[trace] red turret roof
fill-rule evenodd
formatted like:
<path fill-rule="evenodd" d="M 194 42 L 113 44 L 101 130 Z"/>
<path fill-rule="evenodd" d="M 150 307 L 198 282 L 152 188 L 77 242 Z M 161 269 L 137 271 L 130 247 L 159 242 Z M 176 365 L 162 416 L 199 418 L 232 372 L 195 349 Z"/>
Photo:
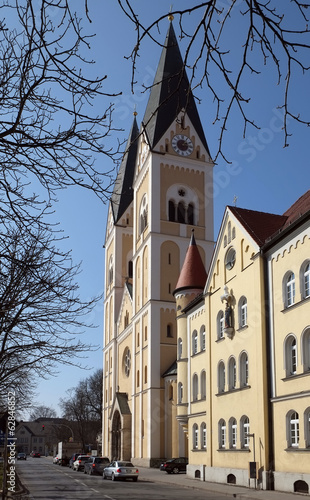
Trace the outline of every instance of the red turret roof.
<path fill-rule="evenodd" d="M 193 231 L 191 239 L 182 268 L 174 293 L 181 290 L 188 289 L 199 289 L 203 290 L 207 279 L 207 274 L 196 243 Z"/>

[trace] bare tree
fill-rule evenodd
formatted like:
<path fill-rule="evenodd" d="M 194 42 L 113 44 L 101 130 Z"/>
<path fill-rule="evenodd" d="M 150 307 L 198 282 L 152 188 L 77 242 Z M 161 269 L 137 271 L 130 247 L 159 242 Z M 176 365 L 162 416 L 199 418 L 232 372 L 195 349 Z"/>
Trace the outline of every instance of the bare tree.
<path fill-rule="evenodd" d="M 48 407 L 44 405 L 37 405 L 39 406 L 35 406 L 30 414 L 29 419 L 30 421 L 35 420 L 39 418 L 56 418 L 57 416 L 55 409 Z"/>
<path fill-rule="evenodd" d="M 30 233 L 29 229 L 19 229 L 15 227 L 2 232 L 0 236 L 0 385 L 0 394 L 4 399 L 8 389 L 23 392 L 25 385 L 36 375 L 41 376 L 52 375 L 55 364 L 59 362 L 71 365 L 79 365 L 81 356 L 95 348 L 77 339 L 77 335 L 83 332 L 87 325 L 85 319 L 99 298 L 84 302 L 79 298 L 76 280 L 80 266 L 73 266 L 69 254 L 61 253 L 54 244 L 52 235 L 48 232 L 36 232 Z"/>
<path fill-rule="evenodd" d="M 102 402 L 103 380 L 103 373 L 102 369 L 98 369 L 93 374 L 79 382 L 77 387 L 73 388 L 68 391 L 68 397 L 60 399 L 60 406 L 62 409 L 64 418 L 76 423 L 78 439 L 82 442 L 84 447 L 89 443 L 94 443 L 97 435 L 100 432 L 102 423 Z"/>
<path fill-rule="evenodd" d="M 219 146 L 215 158 L 220 154 L 225 158 L 223 151 L 223 138 L 229 126 L 229 119 L 234 108 L 239 111 L 244 125 L 243 136 L 245 136 L 249 125 L 259 128 L 254 117 L 248 115 L 247 105 L 253 96 L 248 80 L 263 71 L 275 70 L 276 76 L 275 85 L 279 85 L 279 90 L 282 94 L 280 107 L 283 111 L 284 146 L 288 146 L 289 128 L 289 119 L 310 126 L 310 117 L 303 114 L 303 109 L 294 110 L 291 97 L 294 91 L 293 78 L 296 74 L 302 77 L 309 69 L 310 29 L 306 11 L 310 6 L 309 2 L 294 0 L 225 0 L 209 0 L 204 2 L 198 1 L 188 2 L 188 9 L 171 11 L 169 15 L 178 26 L 180 37 L 185 43 L 184 68 L 189 72 L 189 78 L 193 92 L 201 87 L 206 87 L 215 104 L 214 123 L 219 122 Z M 167 13 L 157 18 L 150 25 L 145 26 L 141 23 L 138 8 L 129 0 L 118 0 L 121 9 L 132 21 L 136 30 L 136 43 L 128 57 L 132 59 L 132 90 L 136 84 L 136 71 L 137 59 L 143 48 L 143 42 L 148 37 L 160 46 L 162 39 L 161 28 L 166 29 Z M 179 74 L 179 80 L 181 84 L 183 74 Z M 234 55 L 234 65 L 230 64 Z M 192 24 L 187 23 L 190 17 Z M 233 42 L 236 37 L 239 43 Z"/>
<path fill-rule="evenodd" d="M 115 150 L 106 144 L 113 129 L 111 120 L 112 108 L 111 99 L 118 94 L 102 91 L 106 76 L 92 77 L 92 60 L 87 59 L 92 36 L 82 33 L 82 15 L 89 26 L 85 9 L 78 14 L 74 11 L 75 3 L 68 0 L 8 0 L 0 5 L 0 59 L 1 63 L 0 102 L 0 221 L 6 224 L 6 214 L 12 214 L 26 225 L 40 222 L 55 198 L 56 190 L 73 185 L 81 186 L 92 191 L 104 201 L 110 196 L 110 188 L 114 172 L 95 168 L 95 157 L 100 154 L 110 160 L 118 160 L 118 146 Z"/>

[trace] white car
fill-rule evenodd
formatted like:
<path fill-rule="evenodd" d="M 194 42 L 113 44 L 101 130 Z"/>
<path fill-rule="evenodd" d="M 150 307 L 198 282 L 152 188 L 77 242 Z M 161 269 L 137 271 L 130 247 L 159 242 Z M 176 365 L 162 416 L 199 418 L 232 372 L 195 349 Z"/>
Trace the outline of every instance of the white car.
<path fill-rule="evenodd" d="M 72 469 L 75 471 L 80 471 L 84 470 L 84 463 L 91 457 L 88 455 L 79 455 L 75 461 L 73 463 Z"/>

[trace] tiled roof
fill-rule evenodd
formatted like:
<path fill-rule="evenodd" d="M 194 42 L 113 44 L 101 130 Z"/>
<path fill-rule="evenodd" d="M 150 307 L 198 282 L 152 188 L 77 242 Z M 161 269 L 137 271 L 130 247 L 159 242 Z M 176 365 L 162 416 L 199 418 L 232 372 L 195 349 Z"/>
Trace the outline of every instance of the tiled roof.
<path fill-rule="evenodd" d="M 310 189 L 305 194 L 298 199 L 283 215 L 278 215 L 267 213 L 250 210 L 232 206 L 228 207 L 230 211 L 234 214 L 243 226 L 256 242 L 259 246 L 263 246 L 265 242 L 296 221 L 303 215 L 310 210 Z"/>
<path fill-rule="evenodd" d="M 194 233 L 192 233 L 190 244 L 188 248 L 178 281 L 174 293 L 182 289 L 199 289 L 203 290 L 207 279 L 207 274 L 194 238 Z"/>
<path fill-rule="evenodd" d="M 310 190 L 308 190 L 305 194 L 298 199 L 284 214 L 287 218 L 285 225 L 286 226 L 296 221 L 299 217 L 303 215 L 310 210 Z"/>
<path fill-rule="evenodd" d="M 230 206 L 229 209 L 237 218 L 247 231 L 253 238 L 259 246 L 262 246 L 268 237 L 269 237 L 281 228 L 285 223 L 287 218 L 284 216 L 261 212 Z"/>
<path fill-rule="evenodd" d="M 163 378 L 167 376 L 177 375 L 177 361 L 173 361 L 175 362 L 166 370 L 162 376 Z"/>

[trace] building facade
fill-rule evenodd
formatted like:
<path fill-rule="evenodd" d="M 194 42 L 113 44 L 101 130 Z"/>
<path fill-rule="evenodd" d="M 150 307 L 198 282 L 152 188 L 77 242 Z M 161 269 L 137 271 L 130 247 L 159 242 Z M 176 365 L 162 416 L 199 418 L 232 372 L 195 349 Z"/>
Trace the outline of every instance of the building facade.
<path fill-rule="evenodd" d="M 308 192 L 281 216 L 232 207 L 226 209 L 203 293 L 197 293 L 186 301 L 186 296 L 192 289 L 191 273 L 185 287 L 176 287 L 175 293 L 178 315 L 178 341 L 183 347 L 178 352 L 178 384 L 180 388 L 178 406 L 178 418 L 188 436 L 189 448 L 189 465 L 187 471 L 189 475 L 210 481 L 286 491 L 309 492 L 310 480 L 309 445 L 310 419 L 309 313 L 310 295 L 309 284 L 310 254 L 310 192 Z M 198 264 L 192 261 L 192 270 Z"/>
<path fill-rule="evenodd" d="M 203 480 L 267 489 L 310 492 L 310 325 L 309 314 L 310 294 L 309 191 L 282 216 L 234 207 L 226 207 L 217 241 L 213 243 L 213 165 L 194 99 L 191 93 L 172 24 L 168 32 L 143 120 L 139 128 L 135 116 L 109 207 L 105 243 L 105 263 L 103 407 L 102 453 L 111 458 L 131 459 L 137 465 L 156 465 L 162 457 L 187 456 L 189 461 L 187 474 Z"/>
<path fill-rule="evenodd" d="M 105 244 L 106 252 L 104 335 L 103 453 L 111 458 L 134 459 L 137 464 L 149 464 L 161 458 L 187 452 L 186 438 L 175 418 L 176 376 L 173 372 L 177 346 L 175 302 L 173 295 L 193 227 L 204 264 L 209 264 L 213 250 L 213 201 L 211 195 L 213 165 L 204 133 L 187 77 L 183 72 L 183 63 L 173 28 L 170 24 L 144 117 L 139 129 L 135 116 L 124 157 L 118 173 L 109 209 Z"/>

